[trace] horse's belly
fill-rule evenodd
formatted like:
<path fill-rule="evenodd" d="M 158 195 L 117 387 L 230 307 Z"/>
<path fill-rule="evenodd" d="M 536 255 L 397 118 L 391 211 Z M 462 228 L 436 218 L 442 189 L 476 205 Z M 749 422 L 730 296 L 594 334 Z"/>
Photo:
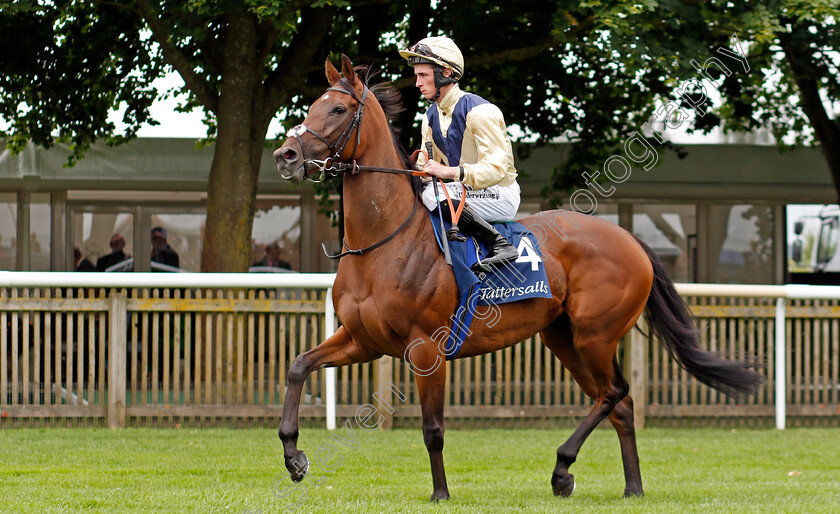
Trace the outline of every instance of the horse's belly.
<path fill-rule="evenodd" d="M 506 304 L 476 307 L 475 316 L 469 328 L 469 335 L 465 340 L 457 357 L 469 357 L 508 347 L 528 339 L 541 330 L 562 313 L 562 304 L 556 299 L 533 298 Z"/>

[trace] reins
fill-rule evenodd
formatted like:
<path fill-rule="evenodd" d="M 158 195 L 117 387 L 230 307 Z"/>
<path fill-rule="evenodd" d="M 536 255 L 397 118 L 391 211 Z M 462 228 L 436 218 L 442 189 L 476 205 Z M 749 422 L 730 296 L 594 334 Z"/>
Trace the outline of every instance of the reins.
<path fill-rule="evenodd" d="M 307 159 L 303 163 L 313 165 L 322 173 L 329 173 L 335 176 L 342 173 L 348 173 L 355 175 L 361 171 L 374 172 L 378 172 L 407 175 L 422 177 L 432 177 L 427 172 L 416 170 L 407 170 L 403 169 L 360 165 L 354 161 L 351 163 L 341 162 L 337 162 L 332 158 L 328 158 L 324 160 Z"/>
<path fill-rule="evenodd" d="M 347 250 L 338 254 L 330 255 L 327 250 L 325 243 L 322 242 L 322 249 L 327 257 L 331 259 L 339 259 L 344 256 L 349 255 L 361 255 L 364 253 L 379 247 L 390 241 L 392 239 L 408 225 L 415 215 L 419 201 L 416 194 L 413 208 L 410 214 L 400 227 L 399 227 L 387 237 L 374 244 L 362 249 L 351 249 L 346 245 L 346 237 L 342 242 L 342 247 Z"/>

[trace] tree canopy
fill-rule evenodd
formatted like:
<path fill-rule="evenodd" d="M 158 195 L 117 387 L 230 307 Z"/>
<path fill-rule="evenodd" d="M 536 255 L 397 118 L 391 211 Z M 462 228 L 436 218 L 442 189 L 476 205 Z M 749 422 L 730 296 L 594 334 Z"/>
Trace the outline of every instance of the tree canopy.
<path fill-rule="evenodd" d="M 781 148 L 805 144 L 819 146 L 827 162 L 839 199 L 840 195 L 840 96 L 840 32 L 836 23 L 840 18 L 840 4 L 832 0 L 777 0 L 757 3 L 735 2 L 729 9 L 712 12 L 720 26 L 738 30 L 749 43 L 749 61 L 755 72 L 727 77 L 723 82 L 723 104 L 699 127 L 705 130 L 719 125 L 729 131 L 745 131 L 768 128 Z"/>
<path fill-rule="evenodd" d="M 188 99 L 182 109 L 202 108 L 214 146 L 202 267 L 206 271 L 244 271 L 247 267 L 259 164 L 270 120 L 280 113 L 288 126 L 298 123 L 304 109 L 324 90 L 323 59 L 345 53 L 357 64 L 370 64 L 402 91 L 406 110 L 397 123 L 406 147 L 417 146 L 416 114 L 425 108 L 413 84 L 412 73 L 396 50 L 428 35 L 445 34 L 454 38 L 467 58 L 463 86 L 498 104 L 511 124 L 540 145 L 563 137 L 572 143 L 567 161 L 559 164 L 545 191 L 554 197 L 586 181 L 582 171 L 598 169 L 652 118 L 664 113 L 673 127 L 681 114 L 694 109 L 695 129 L 749 130 L 769 126 L 780 141 L 820 142 L 835 177 L 840 177 L 839 130 L 830 103 L 838 101 L 836 4 L 835 0 L 749 2 L 676 0 L 607 1 L 535 0 L 490 1 L 420 0 L 241 0 L 218 2 L 203 0 L 55 0 L 0 1 L 0 42 L 5 50 L 0 57 L 0 116 L 8 125 L 3 134 L 13 150 L 30 141 L 43 146 L 69 140 L 76 160 L 96 139 L 117 145 L 135 136 L 142 124 L 153 123 L 148 109 L 158 94 L 151 82 L 172 69 L 183 78 Z M 705 66 L 702 74 L 691 62 L 704 63 L 724 49 L 737 56 L 733 35 L 747 48 L 750 70 L 727 74 L 718 66 Z M 120 107 L 127 130 L 119 134 L 107 114 Z M 723 102 L 715 108 L 706 94 L 712 82 Z M 658 141 L 649 131 L 645 135 L 651 144 Z"/>

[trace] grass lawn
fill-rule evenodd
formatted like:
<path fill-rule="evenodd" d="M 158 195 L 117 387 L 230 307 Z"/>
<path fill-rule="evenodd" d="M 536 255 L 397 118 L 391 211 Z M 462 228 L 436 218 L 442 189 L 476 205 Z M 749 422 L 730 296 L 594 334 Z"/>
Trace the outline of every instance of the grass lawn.
<path fill-rule="evenodd" d="M 311 479 L 295 486 L 286 476 L 282 461 L 282 447 L 273 429 L 232 429 L 9 429 L 0 431 L 0 512 L 148 511 L 185 512 L 283 512 L 298 501 L 297 512 L 539 512 L 840 512 L 840 432 L 836 429 L 648 429 L 638 432 L 645 498 L 622 499 L 623 481 L 617 438 L 611 429 L 597 429 L 586 443 L 572 470 L 578 487 L 571 498 L 554 498 L 549 483 L 556 447 L 570 434 L 570 430 L 451 430 L 446 433 L 445 458 L 451 501 L 430 505 L 431 479 L 428 460 L 420 429 L 363 432 L 354 424 L 355 441 L 345 426 L 334 433 L 313 429 L 302 429 L 300 445 L 312 460 Z M 323 447 L 316 463 L 317 447 Z"/>

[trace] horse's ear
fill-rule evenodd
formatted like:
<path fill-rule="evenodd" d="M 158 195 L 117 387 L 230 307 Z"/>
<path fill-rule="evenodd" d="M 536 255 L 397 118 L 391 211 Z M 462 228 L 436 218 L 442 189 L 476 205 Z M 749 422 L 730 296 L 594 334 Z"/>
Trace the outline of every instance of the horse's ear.
<path fill-rule="evenodd" d="M 328 56 L 325 63 L 325 69 L 326 77 L 330 86 L 334 86 L 341 78 L 338 70 L 334 66 Z"/>
<path fill-rule="evenodd" d="M 351 85 L 355 85 L 356 79 L 356 75 L 351 61 L 346 55 L 342 54 L 341 58 L 342 62 L 342 73 Z"/>

